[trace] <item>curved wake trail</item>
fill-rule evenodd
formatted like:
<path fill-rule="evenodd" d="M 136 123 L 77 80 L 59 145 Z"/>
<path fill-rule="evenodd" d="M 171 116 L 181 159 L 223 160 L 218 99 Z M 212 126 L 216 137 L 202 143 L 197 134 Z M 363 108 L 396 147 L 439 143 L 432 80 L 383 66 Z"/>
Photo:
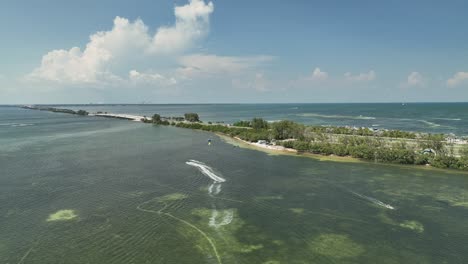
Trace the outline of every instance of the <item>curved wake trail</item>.
<path fill-rule="evenodd" d="M 186 162 L 186 164 L 191 166 L 196 167 L 205 175 L 209 177 L 214 181 L 219 183 L 227 181 L 225 179 L 219 176 L 214 173 L 212 168 L 205 164 L 201 162 L 194 160 L 190 160 Z"/>
<path fill-rule="evenodd" d="M 357 193 L 353 191 L 349 190 L 351 193 L 363 199 L 371 202 L 382 207 L 393 210 L 396 208 L 392 206 L 372 197 L 367 196 Z"/>
<path fill-rule="evenodd" d="M 217 221 L 219 213 L 215 208 L 212 212 L 212 214 L 209 220 L 209 226 L 216 228 L 218 228 L 222 226 L 230 224 L 232 221 L 234 216 L 234 212 L 231 210 L 225 210 L 221 212 L 223 214 L 222 219 L 221 221 Z"/>
<path fill-rule="evenodd" d="M 217 195 L 221 192 L 221 188 L 222 184 L 217 182 L 215 182 L 211 184 L 208 188 L 208 194 L 211 195 Z"/>

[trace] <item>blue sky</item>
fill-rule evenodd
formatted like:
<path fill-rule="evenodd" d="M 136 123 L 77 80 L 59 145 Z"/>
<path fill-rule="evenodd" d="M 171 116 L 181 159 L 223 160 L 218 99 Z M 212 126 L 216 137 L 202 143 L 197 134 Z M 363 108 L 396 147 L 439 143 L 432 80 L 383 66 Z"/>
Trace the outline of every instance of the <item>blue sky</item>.
<path fill-rule="evenodd" d="M 0 32 L 2 36 L 0 47 L 0 103 L 137 103 L 144 102 L 159 103 L 352 102 L 450 101 L 468 101 L 468 21 L 466 1 L 206 1 L 200 0 L 154 1 L 45 1 L 3 0 L 0 12 Z"/>

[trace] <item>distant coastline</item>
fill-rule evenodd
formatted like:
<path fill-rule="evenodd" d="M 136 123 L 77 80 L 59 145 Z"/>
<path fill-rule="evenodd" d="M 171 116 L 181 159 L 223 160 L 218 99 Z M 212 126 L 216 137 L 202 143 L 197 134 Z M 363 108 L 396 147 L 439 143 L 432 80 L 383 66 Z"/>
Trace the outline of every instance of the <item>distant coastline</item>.
<path fill-rule="evenodd" d="M 468 170 L 468 143 L 465 139 L 442 134 L 433 134 L 361 127 L 308 126 L 286 120 L 269 123 L 261 118 L 255 118 L 249 121 L 240 121 L 233 124 L 226 124 L 222 122 L 202 122 L 197 113 L 187 113 L 182 117 L 162 117 L 156 114 L 151 117 L 125 114 L 119 114 L 103 112 L 89 113 L 83 110 L 76 111 L 68 109 L 37 106 L 22 106 L 22 108 L 87 116 L 122 119 L 147 123 L 193 129 L 213 132 L 225 139 L 230 138 L 258 150 L 287 154 L 301 154 L 324 157 L 328 160 L 343 161 L 357 161 L 361 160 L 382 163 L 387 163 L 411 165 L 423 165 L 446 169 Z"/>

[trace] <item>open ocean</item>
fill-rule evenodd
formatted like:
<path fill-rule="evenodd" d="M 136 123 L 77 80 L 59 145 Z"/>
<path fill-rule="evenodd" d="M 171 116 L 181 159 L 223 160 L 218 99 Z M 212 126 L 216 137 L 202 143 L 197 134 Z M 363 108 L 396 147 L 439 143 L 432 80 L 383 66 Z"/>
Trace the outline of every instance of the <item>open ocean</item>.
<path fill-rule="evenodd" d="M 387 263 L 468 263 L 468 174 L 463 172 L 359 162 L 351 163 L 324 161 L 303 157 L 272 155 L 230 144 L 207 132 L 95 117 L 86 117 L 0 106 L 0 263 L 83 263 L 110 264 L 125 263 L 212 264 Z M 372 126 L 417 131 L 468 135 L 468 103 L 451 104 L 329 104 L 233 105 L 114 105 L 70 106 L 66 108 L 148 115 L 181 115 L 186 112 L 198 112 L 202 120 L 232 122 L 257 116 L 270 120 L 289 119 L 309 124 Z M 59 218 L 61 212 L 70 219 Z"/>

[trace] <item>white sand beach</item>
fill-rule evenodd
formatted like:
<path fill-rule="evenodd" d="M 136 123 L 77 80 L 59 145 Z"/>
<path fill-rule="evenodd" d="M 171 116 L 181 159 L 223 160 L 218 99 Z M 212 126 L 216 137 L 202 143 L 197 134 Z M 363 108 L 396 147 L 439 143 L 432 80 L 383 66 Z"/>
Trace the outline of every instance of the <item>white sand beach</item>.
<path fill-rule="evenodd" d="M 104 117 L 117 118 L 128 119 L 128 120 L 141 122 L 142 119 L 146 117 L 144 116 L 135 115 L 125 114 L 105 113 L 95 113 L 93 114 L 89 114 L 89 116 L 99 116 Z"/>

